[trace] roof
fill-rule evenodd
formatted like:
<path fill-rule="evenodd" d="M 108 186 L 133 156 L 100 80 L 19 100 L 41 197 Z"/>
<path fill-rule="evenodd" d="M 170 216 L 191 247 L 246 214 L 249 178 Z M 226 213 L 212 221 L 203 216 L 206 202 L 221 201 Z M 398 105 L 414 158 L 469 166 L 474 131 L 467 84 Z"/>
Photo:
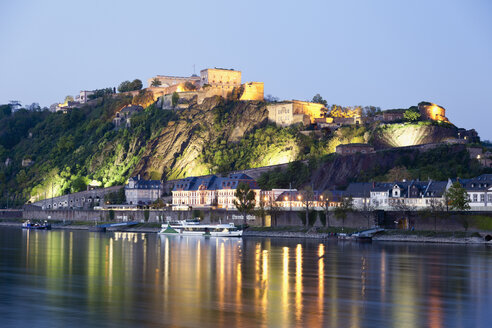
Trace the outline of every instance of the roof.
<path fill-rule="evenodd" d="M 451 182 L 455 182 L 457 181 L 468 191 L 484 191 L 490 189 L 492 186 L 492 174 L 484 174 L 477 177 L 469 179 L 458 179 L 460 178 L 451 179 Z"/>
<path fill-rule="evenodd" d="M 260 189 L 257 183 L 254 179 L 247 175 L 242 173 L 238 173 L 236 174 L 230 174 L 226 177 L 218 177 L 214 175 L 201 177 L 191 177 L 183 179 L 175 183 L 173 191 L 180 191 L 209 190 L 232 189 L 236 189 L 240 183 L 244 183 L 248 184 L 251 189 Z"/>
<path fill-rule="evenodd" d="M 140 179 L 136 176 L 129 179 L 134 182 L 134 187 L 130 187 L 128 183 L 125 187 L 127 189 L 161 189 L 162 187 L 162 182 L 159 180 L 148 180 Z"/>
<path fill-rule="evenodd" d="M 354 197 L 369 197 L 371 192 L 386 192 L 396 188 L 400 190 L 400 197 L 413 198 L 426 196 L 427 197 L 441 197 L 446 189 L 447 183 L 446 181 L 424 181 L 412 180 L 410 181 L 380 182 L 364 183 L 351 183 L 347 188 L 345 194 Z M 391 197 L 391 192 L 387 195 Z"/>
<path fill-rule="evenodd" d="M 222 68 L 215 67 L 213 68 L 207 68 L 200 71 L 201 72 L 203 72 L 209 70 L 215 70 L 230 71 L 240 72 L 240 71 L 235 70 L 231 68 L 232 69 Z"/>

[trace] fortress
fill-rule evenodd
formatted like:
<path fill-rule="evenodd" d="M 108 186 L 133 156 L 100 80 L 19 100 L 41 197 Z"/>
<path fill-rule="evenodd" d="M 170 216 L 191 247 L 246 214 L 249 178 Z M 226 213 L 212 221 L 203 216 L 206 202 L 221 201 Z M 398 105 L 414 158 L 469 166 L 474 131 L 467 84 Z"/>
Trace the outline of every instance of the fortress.
<path fill-rule="evenodd" d="M 280 126 L 288 126 L 293 124 L 300 123 L 307 125 L 314 123 L 316 119 L 323 118 L 326 110 L 325 106 L 322 104 L 315 103 L 296 100 L 286 101 L 278 103 L 269 104 L 267 107 L 268 111 L 268 117 L 269 121 L 273 122 Z"/>
<path fill-rule="evenodd" d="M 193 75 L 189 77 L 182 77 L 159 75 L 147 80 L 149 85 L 148 90 L 152 92 L 154 96 L 154 100 L 161 99 L 160 104 L 164 109 L 187 108 L 189 104 L 195 102 L 201 104 L 207 98 L 215 96 L 220 96 L 226 99 L 233 99 L 243 101 L 263 101 L 264 97 L 264 86 L 263 82 L 249 82 L 242 84 L 241 79 L 241 71 L 231 69 L 217 68 L 209 68 L 200 71 L 200 76 Z M 173 105 L 172 100 L 172 94 L 178 93 L 178 103 Z M 155 79 L 161 82 L 161 86 L 151 86 Z"/>
<path fill-rule="evenodd" d="M 450 123 L 448 119 L 445 115 L 445 109 L 442 107 L 438 105 L 428 102 L 420 102 L 418 105 L 418 109 L 420 113 L 422 119 L 443 122 Z"/>

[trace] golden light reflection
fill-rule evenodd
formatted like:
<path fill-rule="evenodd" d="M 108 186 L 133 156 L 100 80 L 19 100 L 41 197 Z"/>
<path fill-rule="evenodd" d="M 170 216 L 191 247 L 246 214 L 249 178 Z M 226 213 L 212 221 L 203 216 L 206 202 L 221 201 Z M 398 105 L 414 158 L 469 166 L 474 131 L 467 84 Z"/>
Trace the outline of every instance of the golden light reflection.
<path fill-rule="evenodd" d="M 167 295 L 169 280 L 169 246 L 169 239 L 166 235 L 165 243 L 164 262 L 164 285 L 166 292 L 166 297 Z"/>
<path fill-rule="evenodd" d="M 225 249 L 224 243 L 220 243 L 219 264 L 219 282 L 218 280 L 219 288 L 218 294 L 219 298 L 218 301 L 219 309 L 223 310 L 225 307 L 224 297 L 225 285 Z M 221 313 L 222 315 L 222 310 Z"/>
<path fill-rule="evenodd" d="M 438 289 L 434 288 L 435 289 L 431 289 L 430 296 L 428 312 L 429 311 L 428 317 L 429 315 L 429 327 L 434 328 L 439 328 L 443 327 L 442 322 L 442 315 L 441 300 Z"/>
<path fill-rule="evenodd" d="M 112 286 L 113 276 L 113 266 L 114 244 L 113 238 L 110 238 L 109 243 L 109 265 L 110 263 L 109 270 L 109 281 Z"/>
<path fill-rule="evenodd" d="M 201 261 L 200 263 L 201 255 L 201 243 L 199 239 L 197 243 L 196 260 L 196 275 L 197 283 L 199 283 L 201 276 Z"/>
<path fill-rule="evenodd" d="M 72 276 L 73 264 L 73 233 L 74 232 L 70 231 L 69 236 L 69 276 Z"/>
<path fill-rule="evenodd" d="M 323 244 L 319 244 L 318 251 L 318 258 L 319 256 L 318 265 L 318 313 L 321 318 L 323 316 L 324 298 L 324 256 L 325 252 Z M 320 320 L 320 325 L 322 325 L 322 323 Z"/>
<path fill-rule="evenodd" d="M 237 263 L 236 270 L 236 301 L 238 305 L 238 309 L 240 309 L 241 299 L 242 281 L 242 272 L 241 263 Z"/>
<path fill-rule="evenodd" d="M 289 248 L 287 247 L 283 247 L 283 258 L 282 265 L 283 263 L 282 276 L 282 296 L 281 300 L 282 304 L 282 310 L 283 316 L 286 320 L 285 324 L 286 324 L 290 321 L 286 318 L 288 318 L 289 310 Z"/>
<path fill-rule="evenodd" d="M 265 322 L 268 322 L 267 315 L 268 317 L 268 295 L 269 281 L 268 283 L 269 268 L 268 264 L 269 258 L 269 254 L 268 250 L 263 250 L 262 253 L 262 280 L 261 284 L 262 300 L 261 298 L 262 308 L 265 315 Z"/>
<path fill-rule="evenodd" d="M 299 324 L 301 323 L 302 309 L 303 311 L 302 300 L 302 292 L 303 288 L 302 283 L 302 246 L 301 244 L 297 244 L 296 251 L 296 269 L 295 286 L 296 294 L 295 298 L 296 310 L 296 319 Z"/>
<path fill-rule="evenodd" d="M 260 269 L 261 249 L 261 244 L 259 243 L 256 244 L 255 255 L 255 283 L 256 285 L 259 283 L 260 279 L 260 273 L 261 267 Z M 259 289 L 257 286 L 255 289 L 255 298 L 258 299 L 259 297 Z"/>
<path fill-rule="evenodd" d="M 262 282 L 265 283 L 268 281 L 268 250 L 263 250 L 262 253 Z"/>
<path fill-rule="evenodd" d="M 393 298 L 392 301 L 395 304 L 392 306 L 393 316 L 393 321 L 402 323 L 402 326 L 412 326 L 410 327 L 418 326 L 418 313 L 412 310 L 416 305 L 416 285 L 415 276 L 405 271 L 405 268 L 412 264 L 407 258 L 402 258 L 395 262 L 396 271 L 395 272 L 394 279 L 391 279 L 392 288 L 399 291 L 396 293 L 392 293 Z"/>

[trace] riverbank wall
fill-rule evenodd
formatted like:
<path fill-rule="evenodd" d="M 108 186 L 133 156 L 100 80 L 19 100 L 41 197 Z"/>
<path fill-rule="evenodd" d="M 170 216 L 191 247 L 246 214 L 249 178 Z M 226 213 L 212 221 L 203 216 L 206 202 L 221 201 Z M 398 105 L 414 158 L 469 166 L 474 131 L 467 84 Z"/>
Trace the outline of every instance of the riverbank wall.
<path fill-rule="evenodd" d="M 23 211 L 19 209 L 4 209 L 0 210 L 0 219 L 11 219 L 22 218 L 23 216 Z"/>
<path fill-rule="evenodd" d="M 422 214 L 418 212 L 380 211 L 376 211 L 369 214 L 362 212 L 349 212 L 345 219 L 341 219 L 330 213 L 327 224 L 334 227 L 343 227 L 361 229 L 377 226 L 391 229 L 416 230 L 461 231 L 492 231 L 492 212 L 447 212 Z M 121 222 L 132 221 L 158 223 L 179 220 L 189 219 L 199 215 L 204 223 L 233 222 L 239 224 L 243 223 L 243 217 L 239 212 L 221 209 L 212 210 L 208 209 L 191 211 L 153 210 L 73 210 L 66 209 L 60 210 L 42 210 L 33 206 L 24 209 L 21 213 L 23 219 L 39 220 L 80 221 L 96 222 L 109 221 Z M 303 226 L 301 218 L 305 216 L 305 212 L 299 211 L 280 211 L 275 216 L 267 215 L 263 217 L 256 215 L 247 215 L 247 223 L 252 226 Z M 314 224 L 315 228 L 323 226 L 318 214 Z"/>

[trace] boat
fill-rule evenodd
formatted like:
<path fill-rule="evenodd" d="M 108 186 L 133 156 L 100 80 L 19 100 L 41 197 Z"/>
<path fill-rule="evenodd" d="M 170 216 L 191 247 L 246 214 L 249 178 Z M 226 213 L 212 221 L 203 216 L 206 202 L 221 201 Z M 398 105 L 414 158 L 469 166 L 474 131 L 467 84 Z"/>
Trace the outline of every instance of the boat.
<path fill-rule="evenodd" d="M 47 230 L 51 230 L 51 224 L 49 224 L 46 220 L 42 223 L 31 223 L 31 221 L 29 219 L 22 224 L 22 228 L 25 229 L 30 229 Z"/>
<path fill-rule="evenodd" d="M 234 225 L 234 223 L 216 224 L 200 224 L 200 222 L 196 220 L 182 220 L 175 222 L 169 222 L 165 224 L 162 224 L 159 234 L 172 235 L 197 236 L 214 237 L 241 237 L 243 232 L 243 231 Z"/>

